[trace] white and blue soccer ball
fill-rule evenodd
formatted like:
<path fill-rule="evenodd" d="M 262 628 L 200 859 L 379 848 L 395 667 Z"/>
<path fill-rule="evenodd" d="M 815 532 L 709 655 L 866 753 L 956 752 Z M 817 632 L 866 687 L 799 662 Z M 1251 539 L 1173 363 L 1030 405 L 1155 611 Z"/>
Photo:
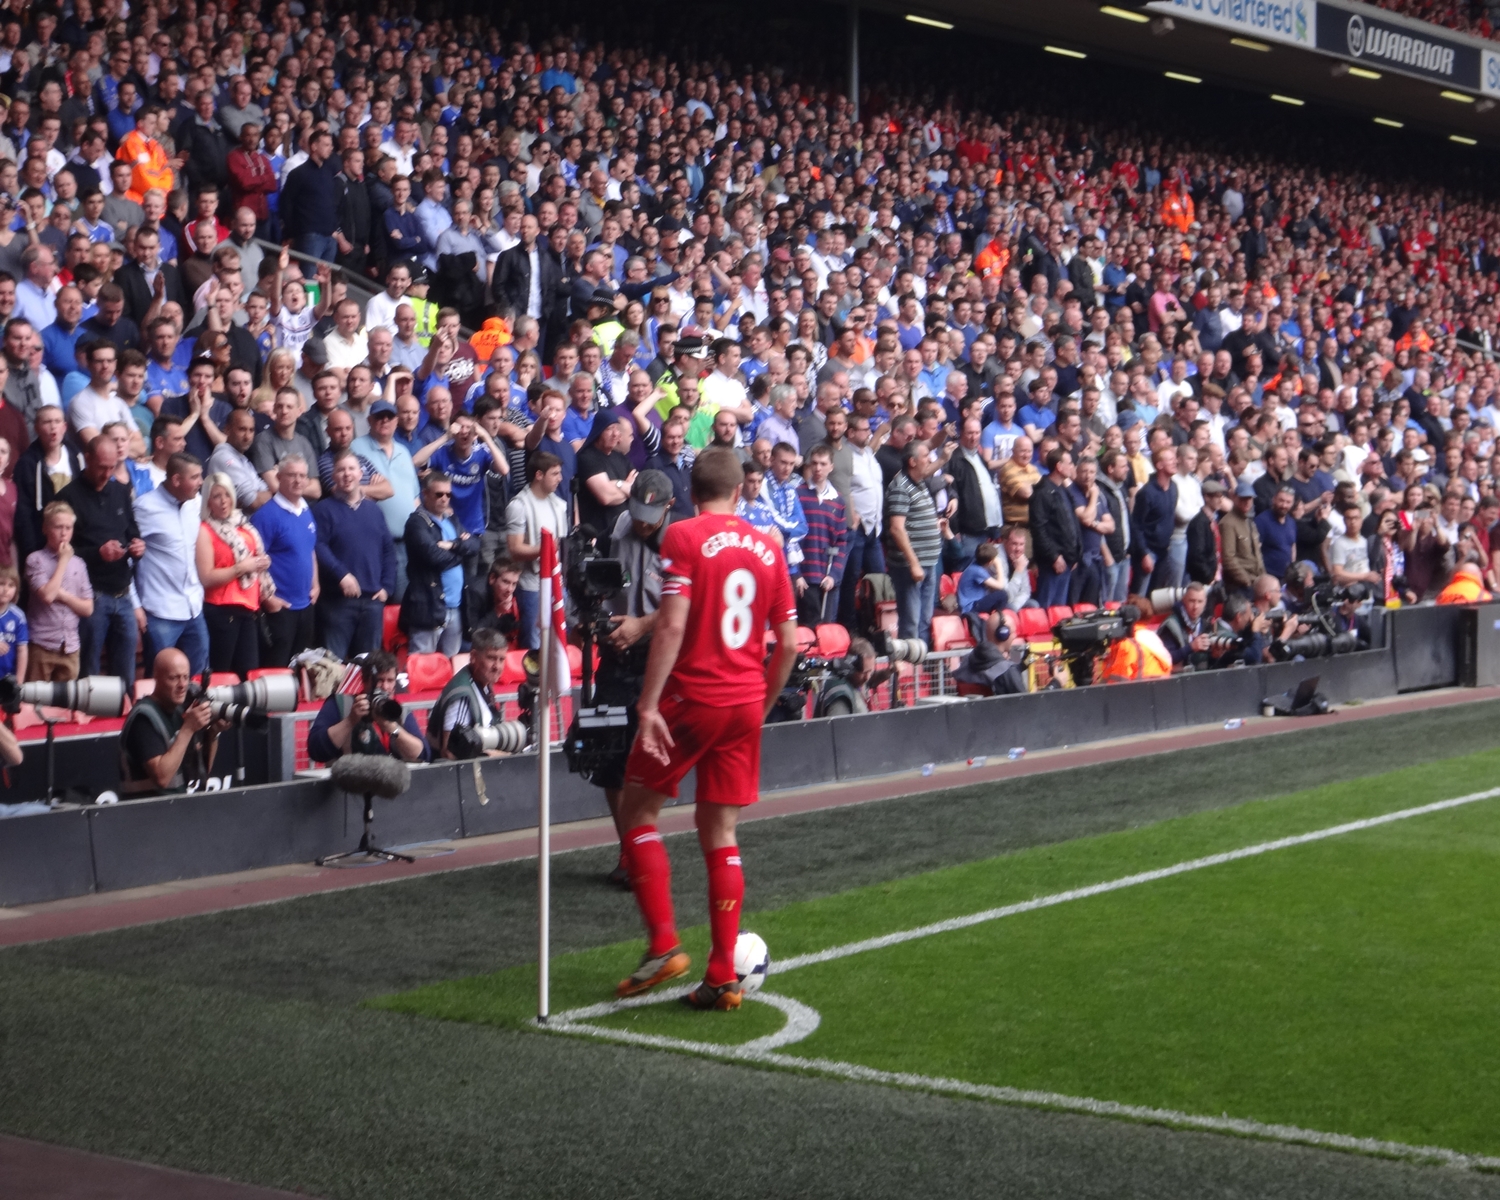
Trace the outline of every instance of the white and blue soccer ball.
<path fill-rule="evenodd" d="M 760 936 L 752 932 L 741 932 L 738 936 L 734 953 L 734 967 L 744 995 L 753 994 L 761 988 L 769 971 L 770 961 L 768 946 Z"/>

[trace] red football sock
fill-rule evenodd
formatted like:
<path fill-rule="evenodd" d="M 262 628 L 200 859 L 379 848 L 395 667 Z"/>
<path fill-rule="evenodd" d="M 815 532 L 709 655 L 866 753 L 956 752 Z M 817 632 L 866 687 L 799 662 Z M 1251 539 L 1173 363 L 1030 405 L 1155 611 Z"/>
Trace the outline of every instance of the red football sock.
<path fill-rule="evenodd" d="M 628 832 L 624 840 L 624 851 L 628 866 L 629 880 L 646 927 L 650 952 L 653 956 L 662 954 L 679 944 L 671 895 L 671 873 L 669 859 L 656 825 L 641 825 Z"/>
<path fill-rule="evenodd" d="M 734 952 L 739 930 L 739 919 L 744 893 L 744 882 L 739 849 L 736 845 L 712 850 L 707 855 L 707 866 L 712 947 L 704 980 L 712 986 L 719 986 L 735 979 Z"/>

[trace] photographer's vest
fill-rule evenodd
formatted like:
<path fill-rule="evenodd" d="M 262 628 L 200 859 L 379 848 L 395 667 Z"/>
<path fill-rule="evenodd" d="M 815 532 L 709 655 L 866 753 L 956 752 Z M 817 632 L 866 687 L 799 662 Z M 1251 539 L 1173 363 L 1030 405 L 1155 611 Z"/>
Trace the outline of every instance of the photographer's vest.
<path fill-rule="evenodd" d="M 428 716 L 427 730 L 428 738 L 434 757 L 440 756 L 444 721 L 448 708 L 460 697 L 467 700 L 475 724 L 481 724 L 477 714 L 488 711 L 492 722 L 500 720 L 501 716 L 471 675 L 469 667 L 465 666 L 453 676 L 443 689 Z"/>
<path fill-rule="evenodd" d="M 120 789 L 121 795 L 140 795 L 159 792 L 182 791 L 186 788 L 185 780 L 189 773 L 195 780 L 202 775 L 200 742 L 195 738 L 184 755 L 178 771 L 164 787 L 159 787 L 153 778 L 144 773 L 144 763 L 139 772 L 131 761 L 128 749 L 129 741 L 135 722 L 146 721 L 155 730 L 169 749 L 178 731 L 171 728 L 167 718 L 152 697 L 146 696 L 133 706 L 120 731 L 120 767 L 122 784 Z"/>

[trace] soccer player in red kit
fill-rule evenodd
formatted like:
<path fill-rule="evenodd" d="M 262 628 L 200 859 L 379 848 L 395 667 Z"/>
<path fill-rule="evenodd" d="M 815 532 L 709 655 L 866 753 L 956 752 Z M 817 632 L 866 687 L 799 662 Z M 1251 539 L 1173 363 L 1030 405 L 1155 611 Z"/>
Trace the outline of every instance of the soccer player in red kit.
<path fill-rule="evenodd" d="M 683 1000 L 693 1008 L 738 1009 L 742 1000 L 733 962 L 744 884 L 735 832 L 739 809 L 757 801 L 763 719 L 785 685 L 796 656 L 796 610 L 783 553 L 776 543 L 733 514 L 744 475 L 737 457 L 727 449 L 711 448 L 699 453 L 691 472 L 692 493 L 700 515 L 669 526 L 660 553 L 664 584 L 638 711 L 638 733 L 627 764 L 620 816 L 630 881 L 646 927 L 649 945 L 638 969 L 616 987 L 618 997 L 633 996 L 687 973 L 692 963 L 679 944 L 671 896 L 669 859 L 656 824 L 661 807 L 696 765 L 696 827 L 707 863 L 712 946 L 704 981 Z M 763 660 L 767 625 L 774 629 L 779 646 L 769 666 Z"/>

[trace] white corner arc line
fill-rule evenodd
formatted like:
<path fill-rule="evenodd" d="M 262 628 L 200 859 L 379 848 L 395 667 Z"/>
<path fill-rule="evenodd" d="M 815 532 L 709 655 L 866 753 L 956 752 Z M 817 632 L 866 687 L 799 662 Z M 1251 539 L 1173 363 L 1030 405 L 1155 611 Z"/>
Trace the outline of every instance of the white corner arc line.
<path fill-rule="evenodd" d="M 1043 909 L 1273 852 L 1500 797 L 1500 787 L 1376 816 L 1194 859 L 1108 881 L 1064 891 L 884 935 L 877 936 L 778 961 L 773 959 L 769 974 L 778 975 L 793 970 L 974 926 L 1018 914 Z"/>

